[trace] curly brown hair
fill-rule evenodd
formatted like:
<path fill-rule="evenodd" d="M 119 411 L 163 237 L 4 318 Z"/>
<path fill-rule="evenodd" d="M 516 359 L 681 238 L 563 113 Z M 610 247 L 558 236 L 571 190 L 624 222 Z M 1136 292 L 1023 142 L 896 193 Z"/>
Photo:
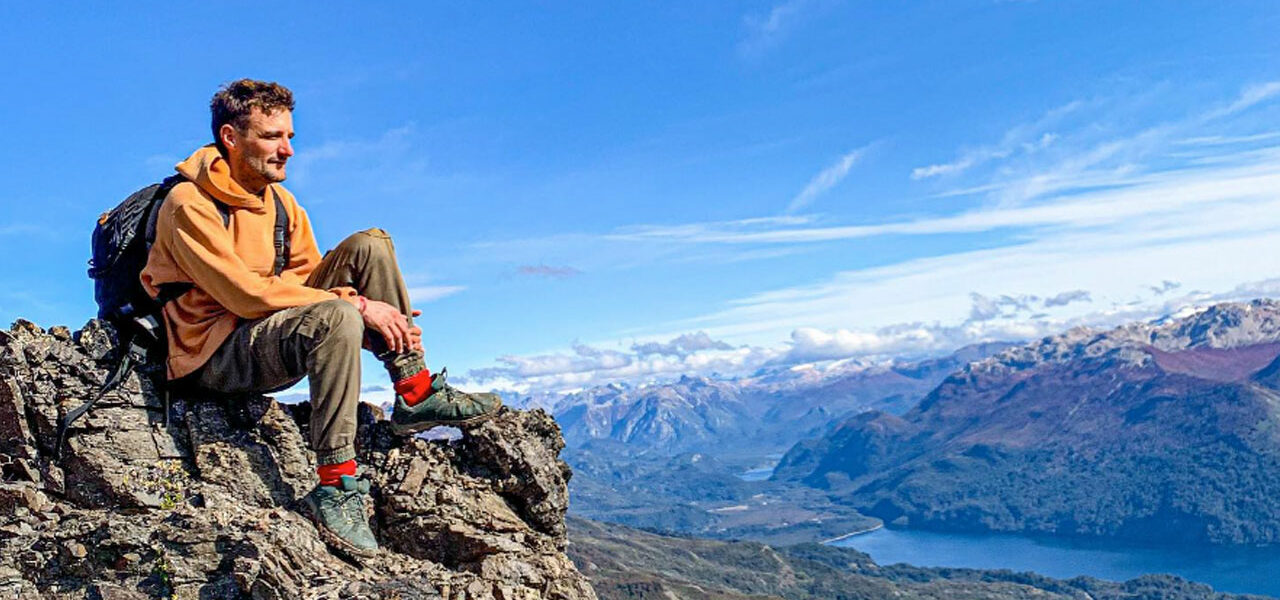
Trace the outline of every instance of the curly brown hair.
<path fill-rule="evenodd" d="M 223 85 L 213 97 L 210 104 L 213 137 L 218 150 L 225 156 L 227 152 L 220 139 L 219 130 L 223 124 L 229 124 L 242 132 L 247 125 L 249 116 L 255 107 L 264 113 L 269 115 L 279 109 L 292 111 L 295 105 L 292 92 L 286 87 L 275 82 L 268 82 L 244 78 Z"/>

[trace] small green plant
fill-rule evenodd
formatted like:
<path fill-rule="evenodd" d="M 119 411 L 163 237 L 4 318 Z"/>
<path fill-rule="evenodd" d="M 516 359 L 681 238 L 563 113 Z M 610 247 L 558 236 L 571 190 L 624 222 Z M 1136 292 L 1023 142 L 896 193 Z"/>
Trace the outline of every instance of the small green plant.
<path fill-rule="evenodd" d="M 154 494 L 158 499 L 158 508 L 168 511 L 178 507 L 187 500 L 190 478 L 181 461 L 176 459 L 161 459 L 150 465 L 143 467 L 133 467 L 122 479 L 123 483 L 136 485 L 149 494 Z"/>
<path fill-rule="evenodd" d="M 152 547 L 156 554 L 156 559 L 152 566 L 151 575 L 158 584 L 156 592 L 159 598 L 170 600 L 176 598 L 173 583 L 173 567 L 168 557 L 167 550 L 162 546 Z"/>

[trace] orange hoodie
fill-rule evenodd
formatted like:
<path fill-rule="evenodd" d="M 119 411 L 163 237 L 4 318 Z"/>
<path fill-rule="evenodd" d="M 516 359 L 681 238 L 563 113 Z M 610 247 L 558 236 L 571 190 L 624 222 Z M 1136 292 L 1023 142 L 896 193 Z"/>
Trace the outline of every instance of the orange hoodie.
<path fill-rule="evenodd" d="M 230 176 L 229 166 L 213 145 L 202 147 L 175 168 L 188 180 L 174 186 L 158 213 L 156 239 L 140 277 L 147 292 L 156 297 L 161 283 L 190 282 L 196 286 L 163 308 L 168 338 L 168 377 L 173 380 L 191 373 L 204 364 L 233 331 L 240 319 L 259 319 L 279 310 L 340 297 L 355 302 L 356 290 L 346 287 L 325 291 L 303 285 L 321 259 L 307 215 L 288 191 L 276 183 L 269 186 L 278 194 L 289 217 L 290 256 L 282 275 L 273 277 L 275 202 L 265 193 L 261 196 L 249 193 Z M 230 207 L 230 220 L 226 227 L 213 199 Z"/>

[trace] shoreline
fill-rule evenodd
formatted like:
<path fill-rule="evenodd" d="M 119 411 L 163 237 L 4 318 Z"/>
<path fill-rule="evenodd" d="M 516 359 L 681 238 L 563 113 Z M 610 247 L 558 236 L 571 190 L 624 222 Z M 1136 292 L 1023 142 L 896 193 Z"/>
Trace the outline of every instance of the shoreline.
<path fill-rule="evenodd" d="M 884 523 L 882 522 L 871 527 L 864 529 L 846 533 L 836 537 L 821 541 L 820 543 L 825 545 L 843 540 L 852 537 L 872 532 L 880 529 L 884 527 Z"/>

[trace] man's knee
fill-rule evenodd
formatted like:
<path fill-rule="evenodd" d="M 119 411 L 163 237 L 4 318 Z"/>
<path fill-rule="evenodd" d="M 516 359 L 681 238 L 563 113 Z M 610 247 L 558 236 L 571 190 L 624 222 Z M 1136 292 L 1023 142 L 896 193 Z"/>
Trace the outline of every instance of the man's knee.
<path fill-rule="evenodd" d="M 379 228 L 372 228 L 351 234 L 339 244 L 338 248 L 353 255 L 369 260 L 385 260 L 391 258 L 394 254 L 393 246 L 390 235 L 385 231 Z"/>
<path fill-rule="evenodd" d="M 363 339 L 364 331 L 363 318 L 357 308 L 351 303 L 341 299 L 332 299 L 312 305 L 311 311 L 315 324 L 313 332 L 316 338 L 333 339 L 340 341 L 352 342 L 357 348 Z"/>

